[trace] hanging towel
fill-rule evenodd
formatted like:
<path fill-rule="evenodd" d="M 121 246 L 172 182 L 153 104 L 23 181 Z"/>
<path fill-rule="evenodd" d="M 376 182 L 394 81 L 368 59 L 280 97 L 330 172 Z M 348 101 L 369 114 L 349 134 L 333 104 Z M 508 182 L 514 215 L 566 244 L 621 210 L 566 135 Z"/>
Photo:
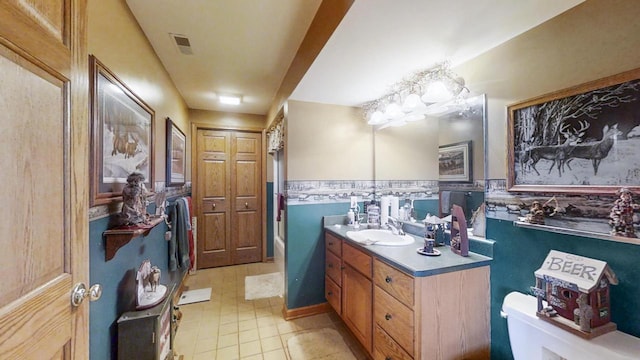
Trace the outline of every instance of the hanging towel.
<path fill-rule="evenodd" d="M 169 271 L 176 271 L 178 268 L 186 270 L 190 267 L 188 234 L 189 226 L 189 220 L 188 203 L 184 198 L 180 198 L 175 201 L 175 206 L 172 208 L 170 216 L 171 220 L 171 237 L 169 245 Z"/>
<path fill-rule="evenodd" d="M 452 191 L 450 195 L 450 202 L 451 206 L 456 205 L 460 206 L 463 211 L 466 215 L 467 211 L 466 208 L 466 200 L 465 193 L 461 191 Z"/>
<path fill-rule="evenodd" d="M 184 198 L 187 200 L 188 206 L 187 208 L 189 216 L 188 219 L 188 227 L 189 225 L 188 232 L 189 254 L 190 264 L 189 269 L 192 270 L 195 264 L 195 251 L 193 231 L 192 224 L 192 216 L 189 214 L 192 214 L 192 197 L 188 196 Z"/>
<path fill-rule="evenodd" d="M 285 205 L 285 201 L 284 194 L 282 193 L 278 193 L 277 196 L 277 217 L 276 219 L 279 223 L 281 220 L 281 213 L 284 209 Z"/>

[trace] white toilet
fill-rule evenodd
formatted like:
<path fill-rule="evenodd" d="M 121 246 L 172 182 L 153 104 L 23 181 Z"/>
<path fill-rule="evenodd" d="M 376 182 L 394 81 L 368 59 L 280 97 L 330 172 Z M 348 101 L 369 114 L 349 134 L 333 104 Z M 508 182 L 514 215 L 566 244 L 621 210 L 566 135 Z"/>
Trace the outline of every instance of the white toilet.
<path fill-rule="evenodd" d="M 640 359 L 640 339 L 618 331 L 608 333 L 589 340 L 584 339 L 545 321 L 539 319 L 536 315 L 537 301 L 535 297 L 517 292 L 511 292 L 505 297 L 502 307 L 502 316 L 507 318 L 509 336 L 514 360 L 618 360 Z"/>

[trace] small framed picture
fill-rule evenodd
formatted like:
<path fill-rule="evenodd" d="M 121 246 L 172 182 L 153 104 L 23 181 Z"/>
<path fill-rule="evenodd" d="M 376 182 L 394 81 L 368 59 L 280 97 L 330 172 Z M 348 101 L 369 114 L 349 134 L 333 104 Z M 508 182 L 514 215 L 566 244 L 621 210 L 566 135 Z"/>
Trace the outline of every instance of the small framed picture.
<path fill-rule="evenodd" d="M 438 160 L 439 170 L 439 181 L 450 182 L 471 182 L 473 178 L 472 175 L 471 159 L 472 141 L 466 141 L 457 143 L 439 146 Z"/>
<path fill-rule="evenodd" d="M 175 124 L 168 116 L 166 119 L 166 186 L 168 187 L 185 185 L 186 157 L 186 136 Z"/>

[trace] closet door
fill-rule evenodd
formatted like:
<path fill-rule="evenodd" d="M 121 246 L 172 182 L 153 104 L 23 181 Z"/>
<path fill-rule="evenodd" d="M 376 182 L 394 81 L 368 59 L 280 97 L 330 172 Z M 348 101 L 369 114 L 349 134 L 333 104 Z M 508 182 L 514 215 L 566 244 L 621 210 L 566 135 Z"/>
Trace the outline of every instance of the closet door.
<path fill-rule="evenodd" d="M 197 206 L 196 214 L 198 218 L 198 234 L 197 264 L 198 268 L 206 268 L 256 262 L 262 261 L 263 232 L 262 203 L 262 133 L 225 130 L 198 129 L 196 137 L 196 185 L 194 195 Z"/>
<path fill-rule="evenodd" d="M 231 148 L 231 137 L 229 132 L 202 129 L 198 129 L 196 138 L 197 158 L 196 201 L 198 206 L 197 211 L 198 220 L 197 263 L 198 268 L 207 268 L 232 264 L 230 235 L 231 223 L 230 207 L 231 179 L 231 164 L 230 160 Z"/>
<path fill-rule="evenodd" d="M 262 186 L 261 182 L 262 152 L 261 133 L 235 132 L 232 135 L 232 157 L 233 161 L 232 170 L 232 194 L 234 201 L 232 224 L 232 260 L 234 265 L 262 261 Z"/>

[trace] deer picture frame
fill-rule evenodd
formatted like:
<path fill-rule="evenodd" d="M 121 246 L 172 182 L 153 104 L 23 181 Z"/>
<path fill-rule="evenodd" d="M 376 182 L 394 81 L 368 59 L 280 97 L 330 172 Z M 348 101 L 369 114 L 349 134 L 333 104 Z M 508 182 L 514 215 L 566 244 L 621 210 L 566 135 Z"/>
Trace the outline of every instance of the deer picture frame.
<path fill-rule="evenodd" d="M 145 179 L 145 186 L 148 192 L 153 192 L 154 177 L 153 164 L 153 127 L 155 114 L 152 108 L 136 95 L 111 71 L 93 55 L 89 58 L 90 76 L 90 104 L 91 124 L 90 169 L 91 173 L 90 186 L 90 206 L 106 204 L 121 200 L 121 196 L 128 175 L 134 172 L 141 173 Z"/>
<path fill-rule="evenodd" d="M 640 101 L 640 68 L 508 106 L 508 170 L 507 187 L 509 191 L 524 192 L 543 192 L 585 194 L 605 194 L 614 193 L 622 186 L 640 191 Z"/>

